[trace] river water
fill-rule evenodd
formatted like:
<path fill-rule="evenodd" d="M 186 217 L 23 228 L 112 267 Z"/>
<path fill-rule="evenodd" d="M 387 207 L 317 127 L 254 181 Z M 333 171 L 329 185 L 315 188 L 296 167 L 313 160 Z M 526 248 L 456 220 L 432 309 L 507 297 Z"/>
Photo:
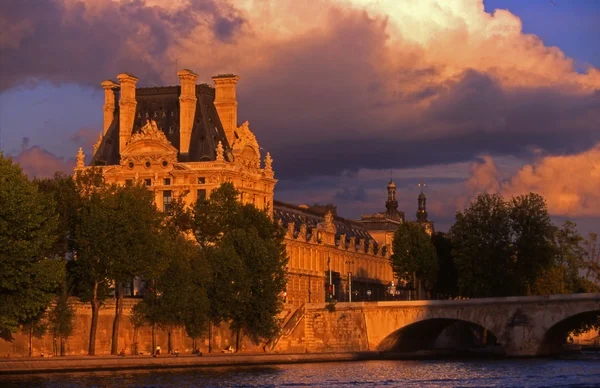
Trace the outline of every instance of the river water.
<path fill-rule="evenodd" d="M 68 373 L 22 376 L 0 376 L 0 386 L 5 387 L 264 387 L 304 387 L 308 386 L 327 387 L 600 387 L 600 353 L 579 355 L 571 358 L 549 359 L 466 360 L 372 361 L 283 365 L 279 366 L 175 369 L 148 371 L 129 371 Z"/>

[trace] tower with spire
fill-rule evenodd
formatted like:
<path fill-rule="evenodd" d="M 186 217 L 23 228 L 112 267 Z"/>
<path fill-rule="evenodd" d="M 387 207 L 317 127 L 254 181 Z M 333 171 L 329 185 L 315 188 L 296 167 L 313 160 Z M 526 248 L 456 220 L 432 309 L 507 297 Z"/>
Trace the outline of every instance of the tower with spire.
<path fill-rule="evenodd" d="M 417 219 L 417 223 L 421 224 L 425 229 L 428 234 L 432 235 L 434 232 L 434 227 L 433 222 L 428 220 L 428 214 L 426 208 L 426 196 L 423 190 L 426 184 L 423 183 L 418 183 L 421 190 L 418 196 L 418 208 L 416 214 Z"/>
<path fill-rule="evenodd" d="M 398 202 L 396 196 L 396 185 L 391 178 L 387 186 L 387 200 L 385 203 L 386 210 L 378 213 L 366 215 L 361 215 L 361 219 L 359 221 L 377 242 L 382 245 L 391 247 L 391 244 L 393 240 L 394 233 L 399 226 L 404 222 L 405 215 L 403 211 L 398 210 Z"/>
<path fill-rule="evenodd" d="M 386 202 L 386 206 L 387 212 L 390 215 L 397 215 L 398 213 L 398 202 L 396 199 L 396 186 L 392 179 L 390 181 L 387 187 L 388 193 L 388 198 Z"/>

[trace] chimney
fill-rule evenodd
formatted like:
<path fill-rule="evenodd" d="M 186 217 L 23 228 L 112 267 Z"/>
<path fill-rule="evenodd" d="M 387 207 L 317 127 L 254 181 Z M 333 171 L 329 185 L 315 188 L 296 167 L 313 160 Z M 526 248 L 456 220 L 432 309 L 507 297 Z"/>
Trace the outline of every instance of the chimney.
<path fill-rule="evenodd" d="M 215 98 L 214 102 L 228 142 L 230 146 L 233 142 L 235 137 L 234 132 L 237 127 L 237 111 L 236 86 L 239 76 L 231 74 L 225 74 L 212 77 L 215 84 Z"/>
<path fill-rule="evenodd" d="M 103 136 L 105 136 L 109 128 L 115 117 L 116 96 L 115 91 L 119 89 L 119 85 L 111 80 L 106 80 L 101 83 L 104 90 L 105 99 L 104 108 L 104 115 Z"/>
<path fill-rule="evenodd" d="M 180 103 L 180 153 L 188 153 L 189 151 L 192 128 L 193 126 L 197 100 L 196 95 L 196 84 L 197 74 L 187 69 L 183 69 L 177 73 L 178 76 L 181 82 L 181 94 L 179 99 Z"/>
<path fill-rule="evenodd" d="M 132 75 L 125 73 L 121 73 L 117 77 L 120 82 L 121 95 L 120 93 L 119 114 L 120 125 L 119 130 L 119 151 L 122 152 L 126 145 L 132 133 L 135 114 L 137 104 L 135 91 L 138 78 Z"/>

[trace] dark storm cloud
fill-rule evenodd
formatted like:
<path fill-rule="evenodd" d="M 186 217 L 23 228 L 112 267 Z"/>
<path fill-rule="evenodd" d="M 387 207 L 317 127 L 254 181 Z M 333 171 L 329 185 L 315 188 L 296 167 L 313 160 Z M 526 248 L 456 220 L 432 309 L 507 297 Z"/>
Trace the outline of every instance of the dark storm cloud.
<path fill-rule="evenodd" d="M 322 24 L 282 38 L 259 34 L 262 14 L 246 20 L 247 15 L 220 1 L 193 0 L 185 7 L 170 11 L 147 5 L 142 0 L 105 3 L 86 14 L 87 2 L 70 0 L 68 6 L 58 0 L 2 2 L 0 13 L 5 31 L 0 42 L 0 90 L 32 80 L 46 80 L 94 85 L 125 70 L 140 77 L 140 85 L 168 83 L 160 79 L 165 69 L 173 69 L 174 55 L 190 54 L 184 65 L 199 72 L 215 68 L 228 68 L 241 74 L 238 86 L 239 122 L 249 120 L 261 146 L 273 155 L 276 174 L 281 179 L 300 179 L 318 176 L 332 177 L 351 175 L 362 168 L 387 169 L 467 161 L 484 152 L 514 155 L 529 155 L 531 148 L 541 148 L 548 152 L 578 152 L 600 141 L 600 93 L 576 93 L 558 82 L 554 86 L 543 77 L 543 86 L 521 86 L 501 82 L 523 58 L 523 52 L 511 59 L 512 63 L 497 63 L 505 71 L 500 78 L 492 69 L 487 72 L 472 70 L 447 74 L 451 57 L 426 57 L 440 47 L 410 43 L 403 36 L 391 41 L 390 19 L 370 16 L 361 10 L 328 6 L 318 10 L 325 16 Z M 509 47 L 504 57 L 523 45 L 518 36 L 504 46 L 495 44 L 500 38 L 480 47 L 484 52 L 463 61 L 480 62 L 494 54 L 495 47 Z M 538 55 L 541 63 L 554 64 L 543 49 L 524 54 Z M 456 42 L 446 39 L 444 45 L 459 47 L 465 39 L 461 31 Z M 557 73 L 571 74 L 557 62 Z M 478 31 L 468 37 L 476 40 L 485 35 Z M 455 67 L 469 69 L 469 63 L 454 63 Z M 524 47 L 537 47 L 529 39 Z M 201 73 L 202 80 L 212 75 Z"/>
<path fill-rule="evenodd" d="M 0 1 L 0 24 L 3 28 L 0 43 L 0 91 L 25 83 L 34 83 L 42 80 L 54 82 L 72 82 L 87 85 L 95 85 L 102 80 L 122 72 L 131 72 L 140 78 L 140 84 L 160 85 L 164 65 L 171 64 L 176 60 L 168 56 L 168 49 L 177 45 L 177 39 L 188 36 L 196 26 L 214 30 L 214 34 L 221 39 L 230 40 L 244 20 L 228 11 L 223 14 L 213 1 L 206 0 L 194 2 L 184 8 L 168 11 L 162 8 L 148 6 L 141 0 L 116 2 L 108 1 L 90 11 L 92 5 L 82 1 L 36 0 Z"/>
<path fill-rule="evenodd" d="M 367 195 L 366 191 L 364 187 L 357 187 L 351 188 L 347 187 L 342 190 L 335 193 L 334 199 L 340 201 L 352 201 L 367 202 Z"/>
<path fill-rule="evenodd" d="M 423 111 L 418 122 L 406 124 L 401 116 L 382 130 L 375 121 L 372 128 L 377 128 L 378 136 L 366 134 L 361 126 L 360 112 L 338 116 L 330 128 L 317 125 L 312 136 L 305 136 L 306 129 L 294 122 L 284 123 L 276 131 L 288 134 L 282 138 L 269 133 L 269 127 L 265 125 L 262 143 L 274 156 L 279 176 L 284 179 L 297 179 L 317 174 L 334 175 L 363 168 L 380 169 L 409 167 L 467 161 L 482 153 L 529 155 L 532 148 L 541 148 L 551 153 L 575 153 L 586 149 L 600 141 L 600 92 L 585 95 L 568 93 L 558 88 L 523 88 L 504 91 L 492 78 L 469 70 L 459 81 L 438 92 L 431 105 Z M 402 102 L 398 102 L 398 109 L 402 109 Z M 293 146 L 294 153 L 286 151 Z"/>

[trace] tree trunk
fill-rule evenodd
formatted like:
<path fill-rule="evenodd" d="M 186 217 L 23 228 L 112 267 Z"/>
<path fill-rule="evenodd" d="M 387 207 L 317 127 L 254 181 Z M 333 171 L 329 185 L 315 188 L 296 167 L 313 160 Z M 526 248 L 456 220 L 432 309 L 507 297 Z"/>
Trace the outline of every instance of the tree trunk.
<path fill-rule="evenodd" d="M 152 341 L 151 353 L 154 354 L 156 346 L 155 333 L 155 324 L 152 324 Z"/>
<path fill-rule="evenodd" d="M 90 334 L 90 338 L 88 352 L 88 356 L 95 356 L 95 349 L 96 335 L 98 320 L 99 310 L 98 289 L 98 283 L 94 284 L 93 298 L 91 302 L 92 315 L 91 320 Z"/>
<path fill-rule="evenodd" d="M 236 353 L 240 351 L 240 345 L 241 329 L 237 329 L 236 334 Z"/>
<path fill-rule="evenodd" d="M 168 342 L 167 346 L 168 354 L 171 354 L 172 352 L 172 345 L 171 341 L 172 335 L 172 329 L 170 328 L 168 328 L 167 332 L 168 338 Z"/>
<path fill-rule="evenodd" d="M 115 313 L 115 317 L 113 322 L 113 326 L 111 348 L 111 355 L 118 355 L 118 349 L 119 329 L 121 317 L 123 313 L 123 299 L 122 284 L 118 283 L 115 289 L 116 296 Z"/>
<path fill-rule="evenodd" d="M 212 353 L 212 323 L 213 322 L 209 321 L 208 332 L 208 353 Z"/>
<path fill-rule="evenodd" d="M 29 329 L 29 356 L 31 359 L 32 355 L 32 343 L 33 331 L 33 327 L 32 325 Z"/>
<path fill-rule="evenodd" d="M 64 342 L 64 338 L 61 336 L 59 340 L 60 340 L 60 356 L 65 356 L 64 345 L 65 345 Z"/>
<path fill-rule="evenodd" d="M 132 354 L 134 355 L 138 355 L 139 352 L 138 347 L 138 335 L 139 329 L 136 325 L 134 328 L 133 335 L 133 345 Z"/>

